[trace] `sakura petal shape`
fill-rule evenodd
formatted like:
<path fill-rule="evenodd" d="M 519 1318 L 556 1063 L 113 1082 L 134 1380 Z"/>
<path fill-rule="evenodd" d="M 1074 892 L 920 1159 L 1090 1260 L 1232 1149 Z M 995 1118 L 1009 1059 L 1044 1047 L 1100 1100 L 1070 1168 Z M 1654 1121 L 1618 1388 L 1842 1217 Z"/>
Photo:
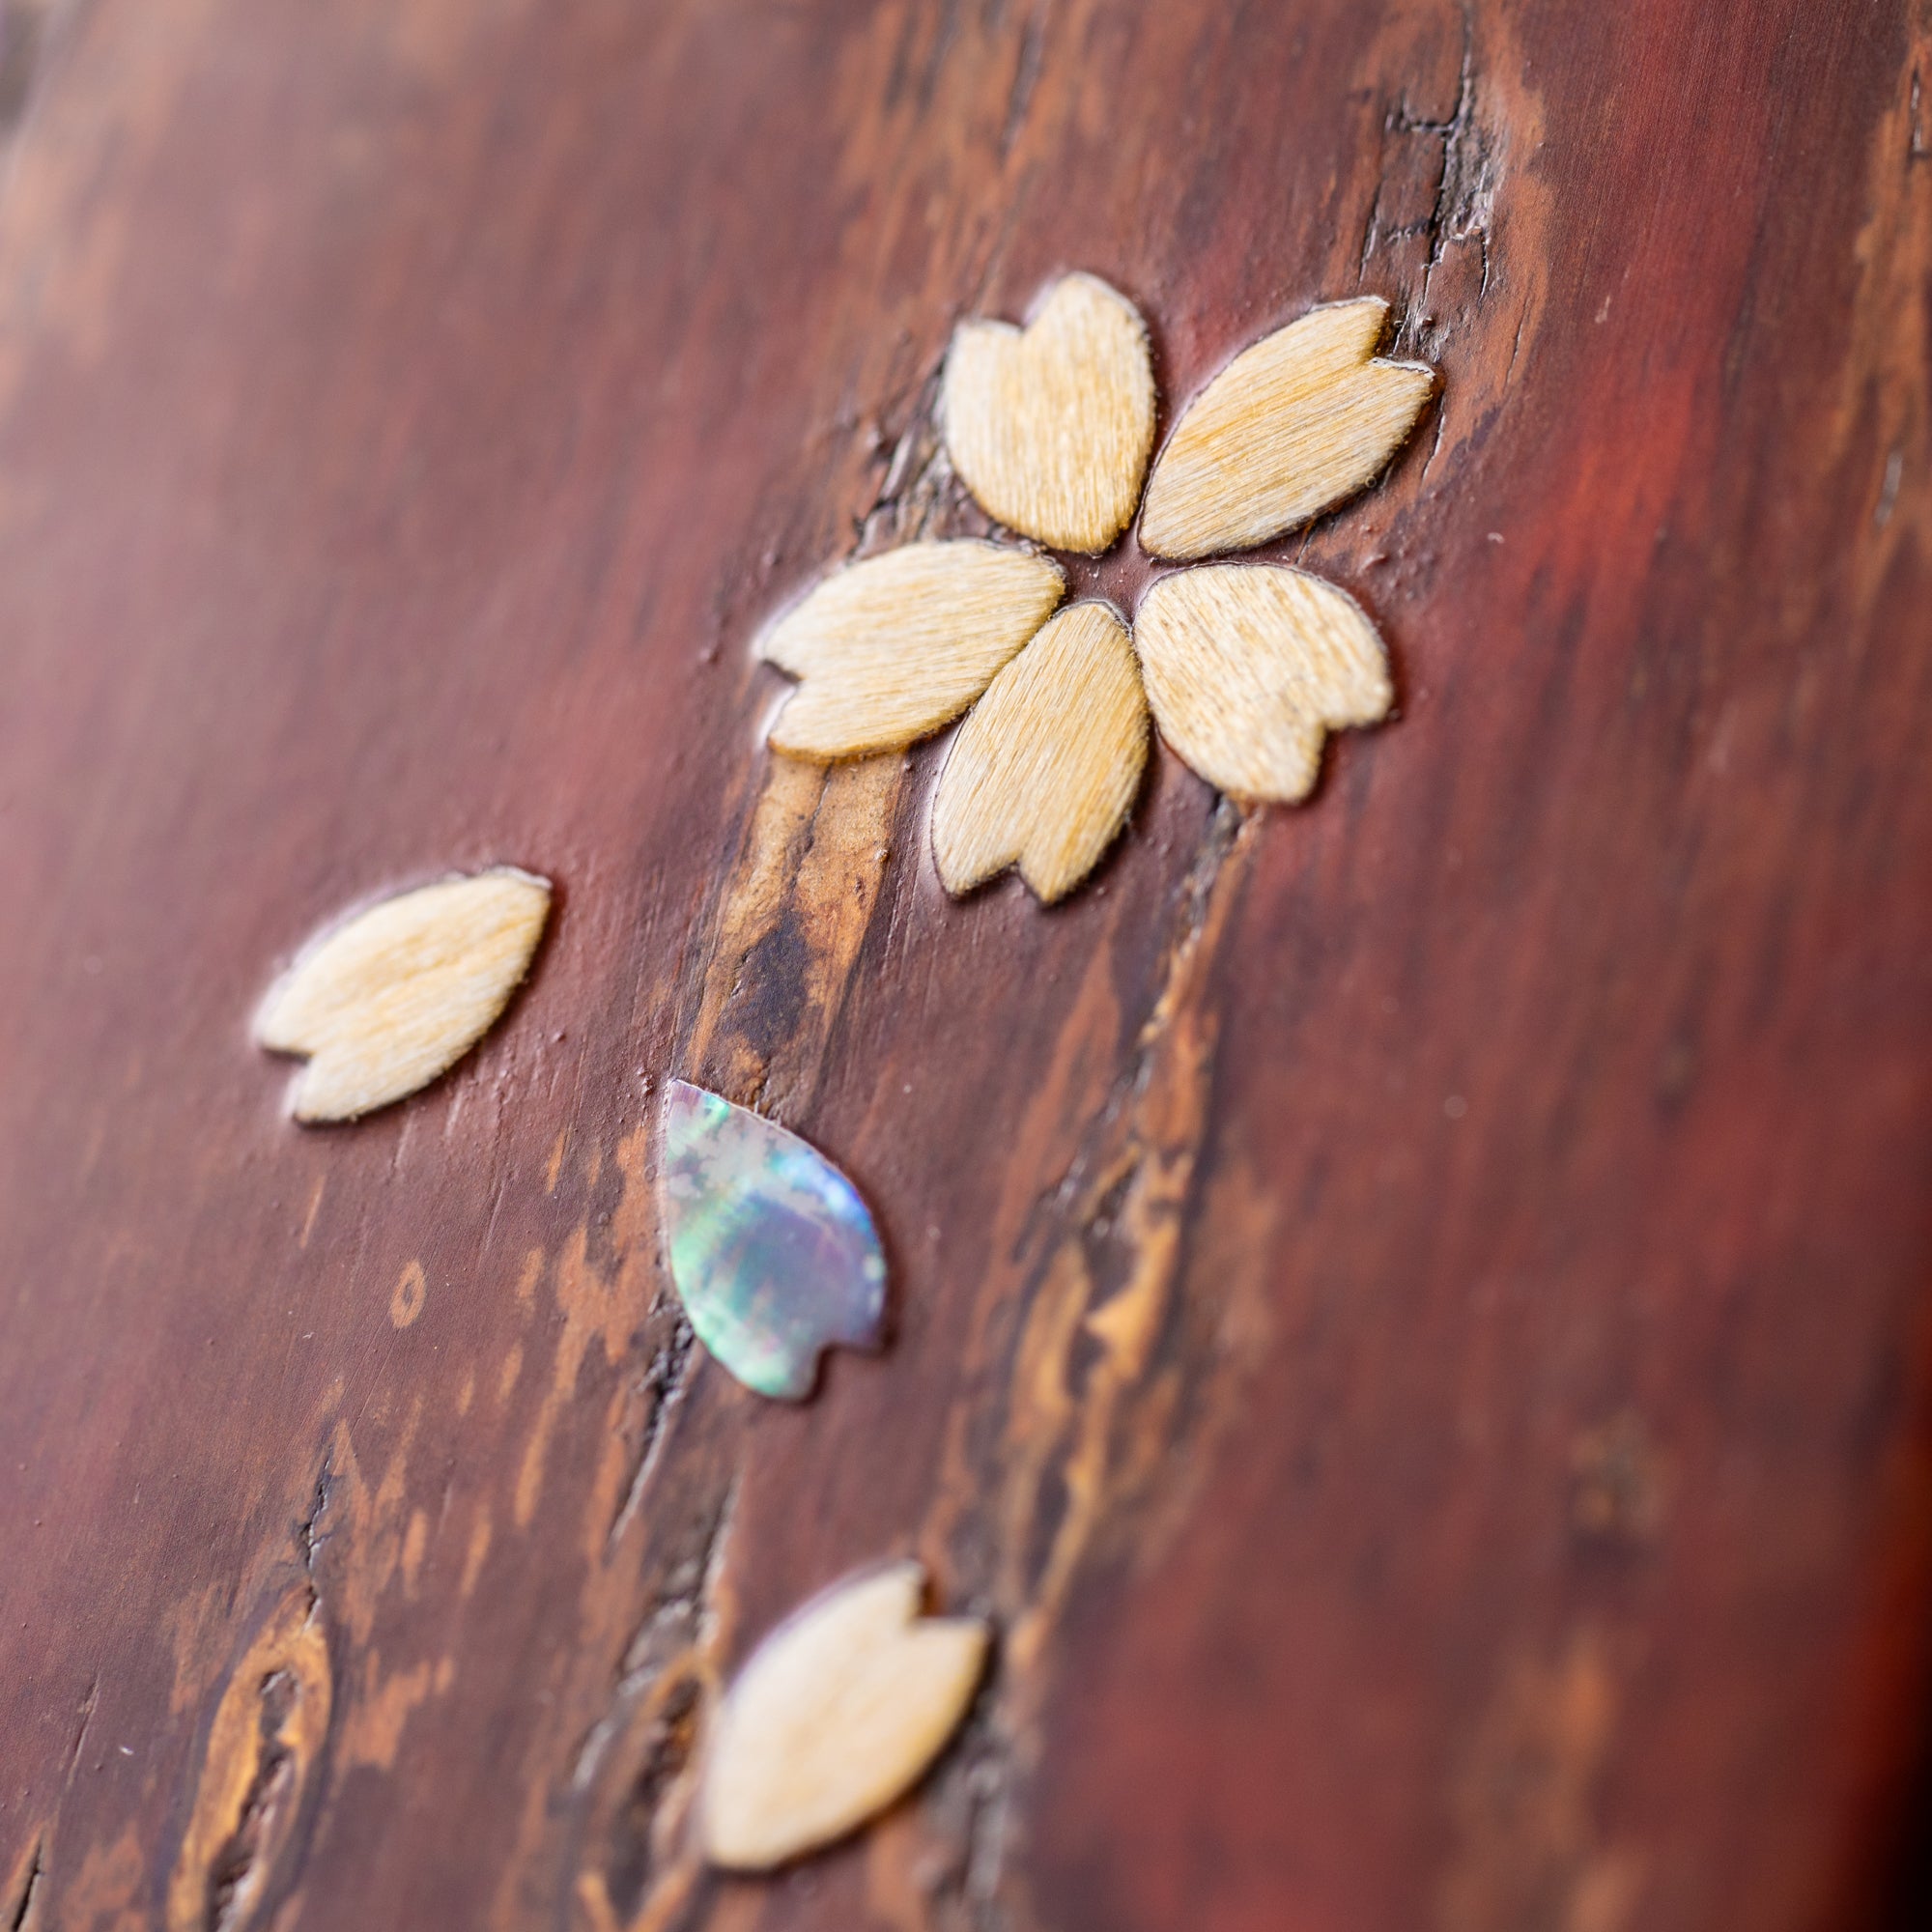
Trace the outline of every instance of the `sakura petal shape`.
<path fill-rule="evenodd" d="M 501 867 L 405 892 L 370 907 L 310 945 L 270 990 L 255 1019 L 255 1039 L 268 1050 L 308 1056 L 293 1087 L 294 1118 L 305 1122 L 346 1122 L 419 1090 L 461 1059 L 497 1018 L 527 969 L 549 914 L 549 882 L 515 868 Z"/>
<path fill-rule="evenodd" d="M 1184 560 L 1253 547 L 1307 521 L 1372 482 L 1408 435 L 1435 385 L 1435 371 L 1426 365 L 1377 358 L 1373 354 L 1386 325 L 1388 303 L 1374 297 L 1317 308 L 1239 354 L 1186 410 L 1154 466 L 1141 521 L 1140 543 L 1152 555 Z"/>
<path fill-rule="evenodd" d="M 672 1278 L 694 1330 L 711 1353 L 742 1383 L 766 1396 L 801 1401 L 810 1392 L 820 1352 L 834 1344 L 871 1350 L 880 1341 L 886 1265 L 871 1217 L 851 1182 L 802 1139 L 764 1118 L 687 1082 L 672 1080 L 665 1103 L 661 1187 L 667 1246 Z"/>
<path fill-rule="evenodd" d="M 1123 825 L 1138 786 L 1148 749 L 1147 707 L 1128 633 L 1109 607 L 1083 601 L 1057 614 L 995 678 L 957 734 L 937 786 L 932 818 L 932 849 L 943 883 L 956 896 L 1015 863 L 1033 893 L 1049 904 L 1082 881 Z"/>
<path fill-rule="evenodd" d="M 875 1815 L 918 1781 L 963 1718 L 984 1667 L 990 1633 L 977 1618 L 920 1618 L 924 1574 L 918 1563 L 905 1560 L 849 1577 L 804 1606 L 766 1637 L 726 1693 L 705 1762 L 700 1798 L 704 1847 L 713 1863 L 734 1869 L 766 1869 L 841 1837 Z"/>
<path fill-rule="evenodd" d="M 1279 566 L 1218 565 L 1179 572 L 1157 582 L 1140 604 L 1133 633 L 1155 723 L 1173 748 L 1202 778 L 1235 798 L 1296 802 L 1313 789 L 1327 730 L 1374 724 L 1385 716 L 1394 696 L 1380 639 L 1360 608 L 1336 586 L 1304 572 Z"/>
<path fill-rule="evenodd" d="M 1096 554 L 1108 548 L 1132 518 L 1154 431 L 1155 392 L 1146 327 L 1134 306 L 1096 276 L 1070 273 L 1054 283 L 1025 329 L 987 320 L 963 323 L 955 331 L 944 369 L 942 402 L 945 440 L 954 468 L 978 502 L 1000 523 L 1053 548 Z"/>
<path fill-rule="evenodd" d="M 826 578 L 771 627 L 757 645 L 759 656 L 801 680 L 768 732 L 775 750 L 806 759 L 829 763 L 901 749 L 948 724 L 971 704 L 1053 611 L 1064 591 L 1064 577 L 1052 561 L 1026 551 L 971 540 L 914 544 L 848 565 Z"/>

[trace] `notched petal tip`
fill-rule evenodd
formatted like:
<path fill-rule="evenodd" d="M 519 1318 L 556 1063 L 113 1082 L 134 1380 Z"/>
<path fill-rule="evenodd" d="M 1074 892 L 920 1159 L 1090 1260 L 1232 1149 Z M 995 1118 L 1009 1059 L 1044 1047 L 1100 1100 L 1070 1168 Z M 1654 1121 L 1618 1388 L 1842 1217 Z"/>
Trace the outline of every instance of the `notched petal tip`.
<path fill-rule="evenodd" d="M 1179 572 L 1157 582 L 1140 606 L 1134 632 L 1153 718 L 1161 733 L 1189 766 L 1223 792 L 1244 799 L 1293 804 L 1307 796 L 1319 777 L 1322 744 L 1328 730 L 1379 723 L 1393 702 L 1393 687 L 1380 639 L 1361 608 L 1340 588 L 1307 573 L 1283 566 L 1229 564 Z"/>
<path fill-rule="evenodd" d="M 905 1560 L 860 1572 L 807 1604 L 766 1637 L 728 1689 L 704 1757 L 699 1808 L 704 1853 L 714 1864 L 729 1869 L 766 1870 L 841 1838 L 875 1816 L 920 1780 L 963 1719 L 986 1666 L 991 1632 L 976 1617 L 922 1617 L 925 1575 L 919 1563 Z"/>
<path fill-rule="evenodd" d="M 1138 789 L 1148 749 L 1147 708 L 1129 636 L 1111 607 L 1084 601 L 1057 614 L 998 675 L 972 712 L 950 751 L 934 798 L 930 838 L 935 863 L 946 889 L 957 897 L 1015 864 L 1030 889 L 1045 903 L 1063 897 L 1085 878 L 1122 828 Z"/>
<path fill-rule="evenodd" d="M 1092 274 L 1075 273 L 1054 283 L 1024 328 L 992 321 L 968 321 L 956 328 L 942 377 L 942 419 L 947 448 L 955 470 L 980 505 L 997 521 L 1049 547 L 1083 553 L 1104 552 L 1125 529 L 1134 512 L 1152 441 L 1156 399 L 1147 329 L 1134 304 Z"/>
<path fill-rule="evenodd" d="M 1373 353 L 1386 326 L 1388 304 L 1371 297 L 1317 308 L 1239 354 L 1188 407 L 1155 463 L 1142 515 L 1140 543 L 1151 554 L 1181 561 L 1250 548 L 1312 519 L 1374 481 L 1407 438 L 1438 383 L 1430 365 L 1376 357 Z"/>
<path fill-rule="evenodd" d="M 799 680 L 766 734 L 774 750 L 811 762 L 828 763 L 901 750 L 952 723 L 1048 617 L 1064 593 L 1065 578 L 1053 560 L 1027 550 L 974 540 L 917 543 L 844 566 L 820 581 L 758 638 L 755 655 Z"/>
<path fill-rule="evenodd" d="M 270 990 L 254 1018 L 254 1037 L 267 1050 L 307 1056 L 292 1089 L 292 1113 L 302 1123 L 350 1121 L 415 1092 L 454 1065 L 493 1026 L 527 971 L 548 918 L 552 887 L 541 877 L 506 867 L 424 886 L 382 900 L 313 941 Z"/>

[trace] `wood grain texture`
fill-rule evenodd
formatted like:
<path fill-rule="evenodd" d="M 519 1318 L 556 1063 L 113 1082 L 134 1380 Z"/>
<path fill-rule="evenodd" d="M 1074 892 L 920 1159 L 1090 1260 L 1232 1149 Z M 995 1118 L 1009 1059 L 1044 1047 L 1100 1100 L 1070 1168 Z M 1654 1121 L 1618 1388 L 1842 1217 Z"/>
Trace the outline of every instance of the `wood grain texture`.
<path fill-rule="evenodd" d="M 1879 1926 L 1924 1717 L 1932 1590 L 1932 656 L 1931 172 L 1925 5 L 1319 1 L 1273 9 L 387 0 L 96 0 L 46 19 L 0 203 L 0 1919 L 127 1932 L 162 1918 L 237 1663 L 291 1602 L 312 1604 L 333 1688 L 297 1812 L 223 1868 L 279 1932 L 350 1925 L 1428 1932 L 1829 1932 Z M 1103 276 L 1147 315 L 1169 420 L 1238 350 L 1323 299 L 1388 298 L 1395 354 L 1440 367 L 1441 398 L 1377 491 L 1263 558 L 1316 568 L 1361 601 L 1390 647 L 1400 716 L 1337 743 L 1307 810 L 1243 812 L 1156 746 L 1131 828 L 1090 889 L 1043 914 L 1016 879 L 954 903 L 924 853 L 938 749 L 826 770 L 769 756 L 759 740 L 783 683 L 752 650 L 767 618 L 846 556 L 987 528 L 938 454 L 937 373 L 962 317 L 1014 315 L 1067 267 Z M 857 1565 L 899 1553 L 999 1635 L 984 1693 L 921 1793 L 857 1839 L 774 1881 L 709 1877 L 693 1853 L 695 1765 L 722 1686 L 784 1612 Z M 896 1295 L 886 1353 L 834 1357 L 813 1402 L 780 1412 L 693 1349 L 659 1267 L 649 1122 L 673 1072 L 777 1115 L 848 1170 L 879 1214 Z M 292 1129 L 246 1016 L 287 948 L 374 885 L 510 855 L 557 883 L 551 939 L 512 1013 L 436 1089 L 327 1137 Z M 1132 612 L 1150 574 L 1131 545 L 1069 580 Z"/>

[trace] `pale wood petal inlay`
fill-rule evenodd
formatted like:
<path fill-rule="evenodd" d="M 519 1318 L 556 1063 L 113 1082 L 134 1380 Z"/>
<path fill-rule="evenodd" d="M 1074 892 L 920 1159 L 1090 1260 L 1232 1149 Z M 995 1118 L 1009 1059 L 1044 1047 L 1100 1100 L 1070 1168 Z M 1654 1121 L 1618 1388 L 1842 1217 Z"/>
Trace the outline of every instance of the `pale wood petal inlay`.
<path fill-rule="evenodd" d="M 1238 355 L 1187 409 L 1153 468 L 1140 527 L 1140 543 L 1152 555 L 1186 560 L 1253 547 L 1306 522 L 1373 481 L 1410 433 L 1436 382 L 1432 367 L 1374 357 L 1389 306 L 1378 297 L 1319 307 Z"/>
<path fill-rule="evenodd" d="M 1109 606 L 1084 601 L 1057 614 L 1029 645 L 1000 672 L 958 732 L 936 789 L 931 838 L 939 873 L 949 892 L 959 895 L 1015 863 L 1027 884 L 1043 902 L 1060 898 L 1085 877 L 1124 824 L 1147 756 L 1149 728 L 1139 671 L 1126 630 Z"/>
<path fill-rule="evenodd" d="M 971 321 L 956 328 L 942 379 L 945 440 L 953 467 L 978 502 L 1000 523 L 1053 548 L 1086 553 L 1104 551 L 1132 519 L 1154 431 L 1155 390 L 1146 327 L 1133 304 L 1094 276 L 1078 272 L 1056 282 L 1024 330 L 1000 322 Z"/>
<path fill-rule="evenodd" d="M 1152 713 L 1160 732 L 1189 766 L 1214 786 L 1236 798 L 1294 803 L 1309 794 L 1319 774 L 1322 743 L 1327 730 L 1375 724 L 1386 715 L 1394 695 L 1384 653 L 1374 625 L 1349 595 L 1319 578 L 1284 566 L 1212 565 L 1169 575 L 1149 590 L 1135 617 L 1134 636 Z"/>
<path fill-rule="evenodd" d="M 765 1869 L 838 1838 L 885 1808 L 921 1777 L 964 1716 L 984 1666 L 990 1634 L 977 1618 L 920 1618 L 924 1573 L 909 1560 L 860 1574 L 809 1604 L 765 1639 L 727 1692 L 706 1756 L 701 1797 L 703 1844 L 713 1863 L 736 1869 Z"/>
<path fill-rule="evenodd" d="M 350 1120 L 415 1092 L 458 1061 L 497 1020 L 527 970 L 548 916 L 551 889 L 546 881 L 509 867 L 408 891 L 372 906 L 313 943 L 270 991 L 256 1017 L 255 1036 L 262 1047 L 308 1058 L 292 1090 L 294 1117 L 308 1123 Z"/>
<path fill-rule="evenodd" d="M 767 631 L 757 645 L 759 656 L 800 680 L 770 728 L 769 741 L 777 751 L 817 762 L 832 762 L 902 749 L 952 722 L 982 693 L 996 672 L 1026 643 L 1060 602 L 1065 582 L 1056 564 L 1031 552 L 976 541 L 914 543 L 847 566 L 823 580 Z"/>

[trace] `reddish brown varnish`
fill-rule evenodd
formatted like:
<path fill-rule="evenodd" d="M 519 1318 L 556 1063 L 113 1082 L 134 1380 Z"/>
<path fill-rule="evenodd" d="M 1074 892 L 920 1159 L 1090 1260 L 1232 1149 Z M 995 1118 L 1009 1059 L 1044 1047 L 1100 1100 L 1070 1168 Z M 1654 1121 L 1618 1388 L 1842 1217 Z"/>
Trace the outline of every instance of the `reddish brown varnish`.
<path fill-rule="evenodd" d="M 1879 1926 L 1923 1718 L 1932 1493 L 1924 1321 L 1932 1250 L 1931 18 L 1925 4 L 1094 6 L 472 0 L 45 0 L 9 9 L 0 298 L 0 1925 L 121 1928 L 203 1924 L 1258 1932 L 1802 1932 Z M 1401 716 L 1335 742 L 1309 808 L 1240 815 L 1158 749 L 1129 834 L 1085 891 L 1045 914 L 1012 879 L 954 905 L 923 851 L 936 750 L 823 776 L 769 762 L 758 737 L 780 684 L 750 648 L 769 612 L 854 547 L 984 528 L 932 462 L 934 374 L 962 314 L 1015 316 L 1064 268 L 1097 272 L 1145 311 L 1170 413 L 1239 348 L 1320 299 L 1383 294 L 1443 391 L 1381 488 L 1269 556 L 1303 560 L 1357 596 L 1391 644 Z M 923 1793 L 857 1841 L 773 1882 L 711 1880 L 690 1859 L 692 1764 L 722 1682 L 785 1610 L 860 1563 L 898 1551 L 1002 1634 L 986 1692 Z M 824 1147 L 874 1204 L 892 1254 L 895 1334 L 795 1412 L 749 1397 L 683 1340 L 656 1257 L 647 1124 L 673 1071 L 763 1108 Z M 506 861 L 559 882 L 551 936 L 504 1022 L 440 1085 L 353 1128 L 297 1130 L 246 1019 L 279 965 L 335 910 L 389 887 Z M 1148 576 L 1130 548 L 1090 575 L 1129 603 Z"/>

